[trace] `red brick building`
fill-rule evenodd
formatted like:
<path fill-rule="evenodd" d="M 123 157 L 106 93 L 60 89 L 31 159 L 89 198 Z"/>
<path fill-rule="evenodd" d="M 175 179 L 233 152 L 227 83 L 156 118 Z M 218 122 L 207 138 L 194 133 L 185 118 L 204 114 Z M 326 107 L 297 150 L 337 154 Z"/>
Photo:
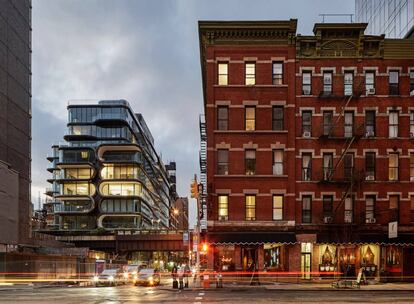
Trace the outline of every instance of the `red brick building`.
<path fill-rule="evenodd" d="M 381 36 L 364 36 L 365 24 L 315 24 L 312 37 L 296 34 L 296 20 L 283 21 L 199 21 L 199 30 L 207 147 L 206 185 L 207 229 L 205 240 L 209 243 L 208 268 L 227 270 L 272 270 L 301 273 L 304 279 L 311 278 L 311 271 L 320 274 L 335 271 L 354 276 L 362 269 L 373 279 L 387 274 L 400 278 L 414 273 L 414 95 L 414 40 L 388 40 Z M 398 222 L 398 237 L 388 237 L 389 222 Z"/>

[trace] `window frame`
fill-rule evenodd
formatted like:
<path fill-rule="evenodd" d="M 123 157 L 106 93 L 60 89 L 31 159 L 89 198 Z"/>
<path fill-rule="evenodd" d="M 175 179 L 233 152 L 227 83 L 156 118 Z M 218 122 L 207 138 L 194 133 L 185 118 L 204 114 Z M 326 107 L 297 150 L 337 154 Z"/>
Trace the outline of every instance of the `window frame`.
<path fill-rule="evenodd" d="M 334 116 L 333 111 L 323 111 L 322 115 L 323 119 L 323 135 L 326 136 L 331 136 L 333 131 L 333 122 Z M 326 121 L 326 117 L 329 117 L 330 115 L 330 123 L 327 123 Z"/>
<path fill-rule="evenodd" d="M 390 70 L 389 73 L 388 81 L 389 89 L 389 95 L 392 96 L 398 96 L 399 94 L 399 78 L 400 74 L 398 70 Z M 392 77 L 393 79 L 392 75 L 395 75 L 396 73 L 397 78 L 393 80 Z M 390 82 L 392 81 L 397 81 L 395 82 Z"/>
<path fill-rule="evenodd" d="M 304 133 L 305 132 L 310 132 L 308 133 L 312 134 L 312 111 L 305 110 L 307 111 L 302 111 L 302 116 L 301 114 L 302 120 L 302 137 Z M 309 114 L 309 123 L 306 122 L 304 118 L 304 117 Z M 306 129 L 310 128 L 309 129 L 309 130 Z"/>
<path fill-rule="evenodd" d="M 399 111 L 398 111 L 393 110 L 389 111 L 389 138 L 398 138 L 399 134 Z M 396 117 L 396 122 L 394 121 L 392 121 L 392 117 L 395 115 Z"/>
<path fill-rule="evenodd" d="M 217 109 L 217 130 L 224 131 L 228 131 L 229 129 L 229 107 L 227 106 L 218 106 Z M 221 110 L 225 110 L 226 118 L 224 119 L 220 117 Z M 222 128 L 222 123 L 225 122 L 225 128 Z"/>
<path fill-rule="evenodd" d="M 411 70 L 409 73 L 409 82 L 410 92 L 408 93 L 414 92 L 414 70 Z"/>
<path fill-rule="evenodd" d="M 344 96 L 349 96 L 353 95 L 353 90 L 354 76 L 354 72 L 352 71 L 345 71 L 344 74 Z M 351 75 L 350 80 L 351 81 L 347 80 L 347 76 Z"/>
<path fill-rule="evenodd" d="M 365 197 L 365 209 L 365 222 L 366 222 L 371 219 L 376 219 L 376 211 L 375 213 L 376 207 L 376 197 L 371 195 Z M 369 199 L 370 200 L 372 200 L 372 204 L 368 204 Z M 372 214 L 372 217 L 367 215 Z"/>
<path fill-rule="evenodd" d="M 219 175 L 228 175 L 229 173 L 229 149 L 217 149 L 217 163 L 216 174 Z M 227 157 L 227 162 L 221 161 L 220 160 L 220 154 L 222 153 L 226 153 Z M 227 170 L 223 171 L 222 172 L 223 168 L 227 168 Z M 225 173 L 222 173 L 223 172 Z"/>
<path fill-rule="evenodd" d="M 256 106 L 245 106 L 245 131 L 255 131 L 256 129 Z M 252 109 L 253 111 L 253 118 L 247 118 L 248 114 L 248 109 Z M 249 122 L 253 122 L 253 125 L 251 126 Z M 250 127 L 248 128 L 249 125 Z"/>
<path fill-rule="evenodd" d="M 366 138 L 370 131 L 374 132 L 373 133 L 373 136 L 377 135 L 376 134 L 376 112 L 373 110 L 367 110 L 365 113 L 365 132 Z M 372 122 L 368 120 L 368 118 L 373 119 L 372 124 L 370 123 Z M 372 127 L 372 130 L 370 130 L 369 126 L 370 127 Z M 369 117 L 369 115 L 374 115 L 371 117 Z"/>
<path fill-rule="evenodd" d="M 256 62 L 251 61 L 247 61 L 246 63 L 245 61 L 245 85 L 249 86 L 253 85 L 256 85 Z M 248 73 L 248 70 L 252 68 L 250 65 L 253 65 L 253 73 Z"/>
<path fill-rule="evenodd" d="M 344 223 L 353 223 L 354 221 L 354 197 L 351 195 L 350 195 L 346 197 L 344 201 Z M 347 208 L 347 200 L 350 199 L 350 208 Z M 349 221 L 347 217 L 347 216 L 347 212 L 350 219 Z"/>
<path fill-rule="evenodd" d="M 284 66 L 282 61 L 273 61 L 272 64 L 272 84 L 275 85 L 283 85 L 284 70 Z M 275 65 L 280 65 L 280 72 L 282 73 L 275 73 Z"/>
<path fill-rule="evenodd" d="M 272 219 L 275 221 L 282 221 L 284 217 L 283 215 L 284 207 L 284 195 L 277 194 L 272 196 Z M 277 198 L 281 198 L 281 206 L 277 206 L 277 201 L 274 200 Z M 280 216 L 275 216 L 275 215 L 279 215 Z"/>
<path fill-rule="evenodd" d="M 351 180 L 353 175 L 354 166 L 355 160 L 355 156 L 353 152 L 347 152 L 344 156 L 343 162 L 344 164 L 344 179 L 347 180 Z M 351 164 L 350 165 L 347 163 L 350 159 Z"/>
<path fill-rule="evenodd" d="M 245 149 L 245 158 L 244 156 L 245 162 L 245 175 L 255 175 L 256 173 L 256 149 Z M 254 154 L 254 158 L 247 158 L 248 154 L 248 152 L 253 152 Z M 248 168 L 250 166 L 253 168 Z"/>
<path fill-rule="evenodd" d="M 284 157 L 285 157 L 283 149 L 273 149 L 272 152 L 272 174 L 275 176 L 283 176 L 284 174 Z M 281 157 L 281 161 L 276 161 L 276 153 L 280 153 Z M 276 168 L 279 168 L 277 167 L 281 167 L 281 174 L 278 174 Z"/>
<path fill-rule="evenodd" d="M 302 181 L 311 181 L 312 179 L 312 154 L 310 153 L 302 153 Z M 304 166 L 304 157 L 309 157 L 309 166 L 307 167 Z"/>
<path fill-rule="evenodd" d="M 323 195 L 322 198 L 323 209 L 322 207 L 323 215 L 323 217 L 333 217 L 333 209 L 334 211 L 333 204 L 333 196 L 331 195 Z"/>
<path fill-rule="evenodd" d="M 365 155 L 365 176 L 373 176 L 375 181 L 376 179 L 376 153 L 374 152 L 367 152 Z M 373 165 L 369 164 L 369 159 L 371 156 L 372 164 Z"/>
<path fill-rule="evenodd" d="M 229 195 L 225 194 L 226 195 L 220 194 L 219 194 L 217 199 L 218 215 L 218 220 L 224 221 L 229 219 Z M 226 199 L 224 203 L 219 199 L 224 198 Z M 224 213 L 226 214 L 221 214 L 224 209 Z M 223 208 L 224 207 L 226 208 Z"/>
<path fill-rule="evenodd" d="M 375 71 L 365 71 L 365 89 L 367 94 L 368 92 L 368 90 L 372 88 L 373 89 L 375 90 L 376 84 L 376 75 Z M 372 75 L 372 82 L 368 82 L 368 75 Z"/>
<path fill-rule="evenodd" d="M 322 74 L 323 80 L 323 94 L 326 95 L 332 95 L 333 91 L 333 71 L 323 71 L 323 76 Z M 326 75 L 329 75 L 329 77 L 327 78 L 325 78 Z M 326 82 L 327 79 L 330 81 Z"/>
<path fill-rule="evenodd" d="M 410 152 L 410 181 L 414 181 L 414 152 Z"/>
<path fill-rule="evenodd" d="M 228 85 L 228 75 L 229 75 L 228 71 L 229 67 L 229 63 L 224 61 L 221 61 L 217 63 L 217 84 L 220 85 L 224 86 Z M 220 73 L 220 67 L 221 65 L 226 66 L 226 73 Z M 220 78 L 221 80 L 220 76 L 225 76 L 226 81 L 224 82 L 226 83 L 221 83 Z"/>
<path fill-rule="evenodd" d="M 333 157 L 333 153 L 323 153 L 322 157 L 323 165 L 323 179 L 324 181 L 328 181 L 332 180 L 333 176 L 333 163 L 334 159 Z M 326 166 L 325 163 L 325 156 L 330 158 L 329 166 Z"/>
<path fill-rule="evenodd" d="M 245 220 L 248 221 L 255 221 L 256 219 L 256 195 L 248 194 L 246 194 L 245 197 Z M 250 202 L 248 202 L 248 198 L 250 198 L 253 200 Z M 248 211 L 252 211 L 253 210 L 252 214 Z M 253 213 L 253 216 L 249 216 L 247 215 L 252 215 Z"/>
<path fill-rule="evenodd" d="M 410 112 L 410 137 L 413 138 L 414 138 L 414 112 L 412 109 Z"/>
<path fill-rule="evenodd" d="M 273 106 L 272 109 L 272 130 L 275 131 L 283 131 L 284 129 L 284 106 Z M 281 114 L 281 117 L 277 117 L 277 114 Z M 277 111 L 278 110 L 281 112 L 277 113 Z M 277 127 L 279 126 L 280 128 Z"/>
<path fill-rule="evenodd" d="M 302 218 L 302 223 L 305 224 L 311 224 L 312 222 L 312 196 L 308 195 L 303 195 L 305 196 L 302 196 Z M 307 201 L 308 199 L 309 206 L 310 207 L 305 209 L 305 200 Z"/>
<path fill-rule="evenodd" d="M 354 125 L 355 121 L 354 112 L 352 111 L 345 111 L 344 114 L 344 137 L 347 138 L 353 137 L 354 133 Z M 348 123 L 347 120 L 348 115 L 350 115 L 351 119 L 351 124 Z"/>
<path fill-rule="evenodd" d="M 301 86 L 302 91 L 302 95 L 306 95 L 307 96 L 312 95 L 312 71 L 303 71 L 302 74 L 302 88 Z M 309 83 L 306 81 L 305 83 L 305 76 L 306 76 L 309 75 Z"/>
<path fill-rule="evenodd" d="M 391 152 L 393 153 L 389 153 L 389 158 L 388 156 L 389 161 L 388 170 L 388 180 L 391 181 L 398 181 L 399 179 L 399 153 Z M 391 166 L 391 156 L 395 156 L 396 164 L 397 165 Z M 392 172 L 394 171 L 395 178 L 391 178 Z"/>

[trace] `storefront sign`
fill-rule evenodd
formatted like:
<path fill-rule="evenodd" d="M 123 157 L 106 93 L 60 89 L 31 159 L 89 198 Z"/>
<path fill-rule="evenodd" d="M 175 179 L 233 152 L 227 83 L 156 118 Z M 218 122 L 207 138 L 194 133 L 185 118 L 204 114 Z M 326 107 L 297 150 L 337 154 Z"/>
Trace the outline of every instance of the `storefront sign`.
<path fill-rule="evenodd" d="M 398 222 L 396 221 L 392 222 L 390 222 L 388 226 L 388 234 L 389 238 L 397 238 L 398 236 Z"/>

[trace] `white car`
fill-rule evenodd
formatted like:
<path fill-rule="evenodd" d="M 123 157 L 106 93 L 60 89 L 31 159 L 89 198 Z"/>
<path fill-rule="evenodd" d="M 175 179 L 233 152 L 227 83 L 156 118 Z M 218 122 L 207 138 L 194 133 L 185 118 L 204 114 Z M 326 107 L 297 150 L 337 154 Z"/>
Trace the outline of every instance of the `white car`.
<path fill-rule="evenodd" d="M 124 280 L 121 271 L 118 269 L 105 269 L 102 273 L 93 277 L 93 282 L 95 286 L 101 285 L 108 286 L 115 286 L 119 284 L 124 282 Z"/>

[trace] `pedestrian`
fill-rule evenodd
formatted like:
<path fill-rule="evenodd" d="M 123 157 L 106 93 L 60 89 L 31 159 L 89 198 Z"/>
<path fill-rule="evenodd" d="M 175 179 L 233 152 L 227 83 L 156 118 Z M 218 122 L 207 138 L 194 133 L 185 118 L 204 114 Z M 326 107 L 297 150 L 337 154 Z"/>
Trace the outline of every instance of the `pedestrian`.
<path fill-rule="evenodd" d="M 179 288 L 181 291 L 184 287 L 184 267 L 182 264 L 177 271 L 179 283 Z"/>
<path fill-rule="evenodd" d="M 177 270 L 178 272 L 177 265 L 174 263 L 172 270 L 173 287 L 174 289 L 178 288 L 177 275 Z"/>
<path fill-rule="evenodd" d="M 191 273 L 191 270 L 188 264 L 185 264 L 184 269 L 185 283 L 185 287 L 188 288 L 189 286 L 189 277 Z"/>

